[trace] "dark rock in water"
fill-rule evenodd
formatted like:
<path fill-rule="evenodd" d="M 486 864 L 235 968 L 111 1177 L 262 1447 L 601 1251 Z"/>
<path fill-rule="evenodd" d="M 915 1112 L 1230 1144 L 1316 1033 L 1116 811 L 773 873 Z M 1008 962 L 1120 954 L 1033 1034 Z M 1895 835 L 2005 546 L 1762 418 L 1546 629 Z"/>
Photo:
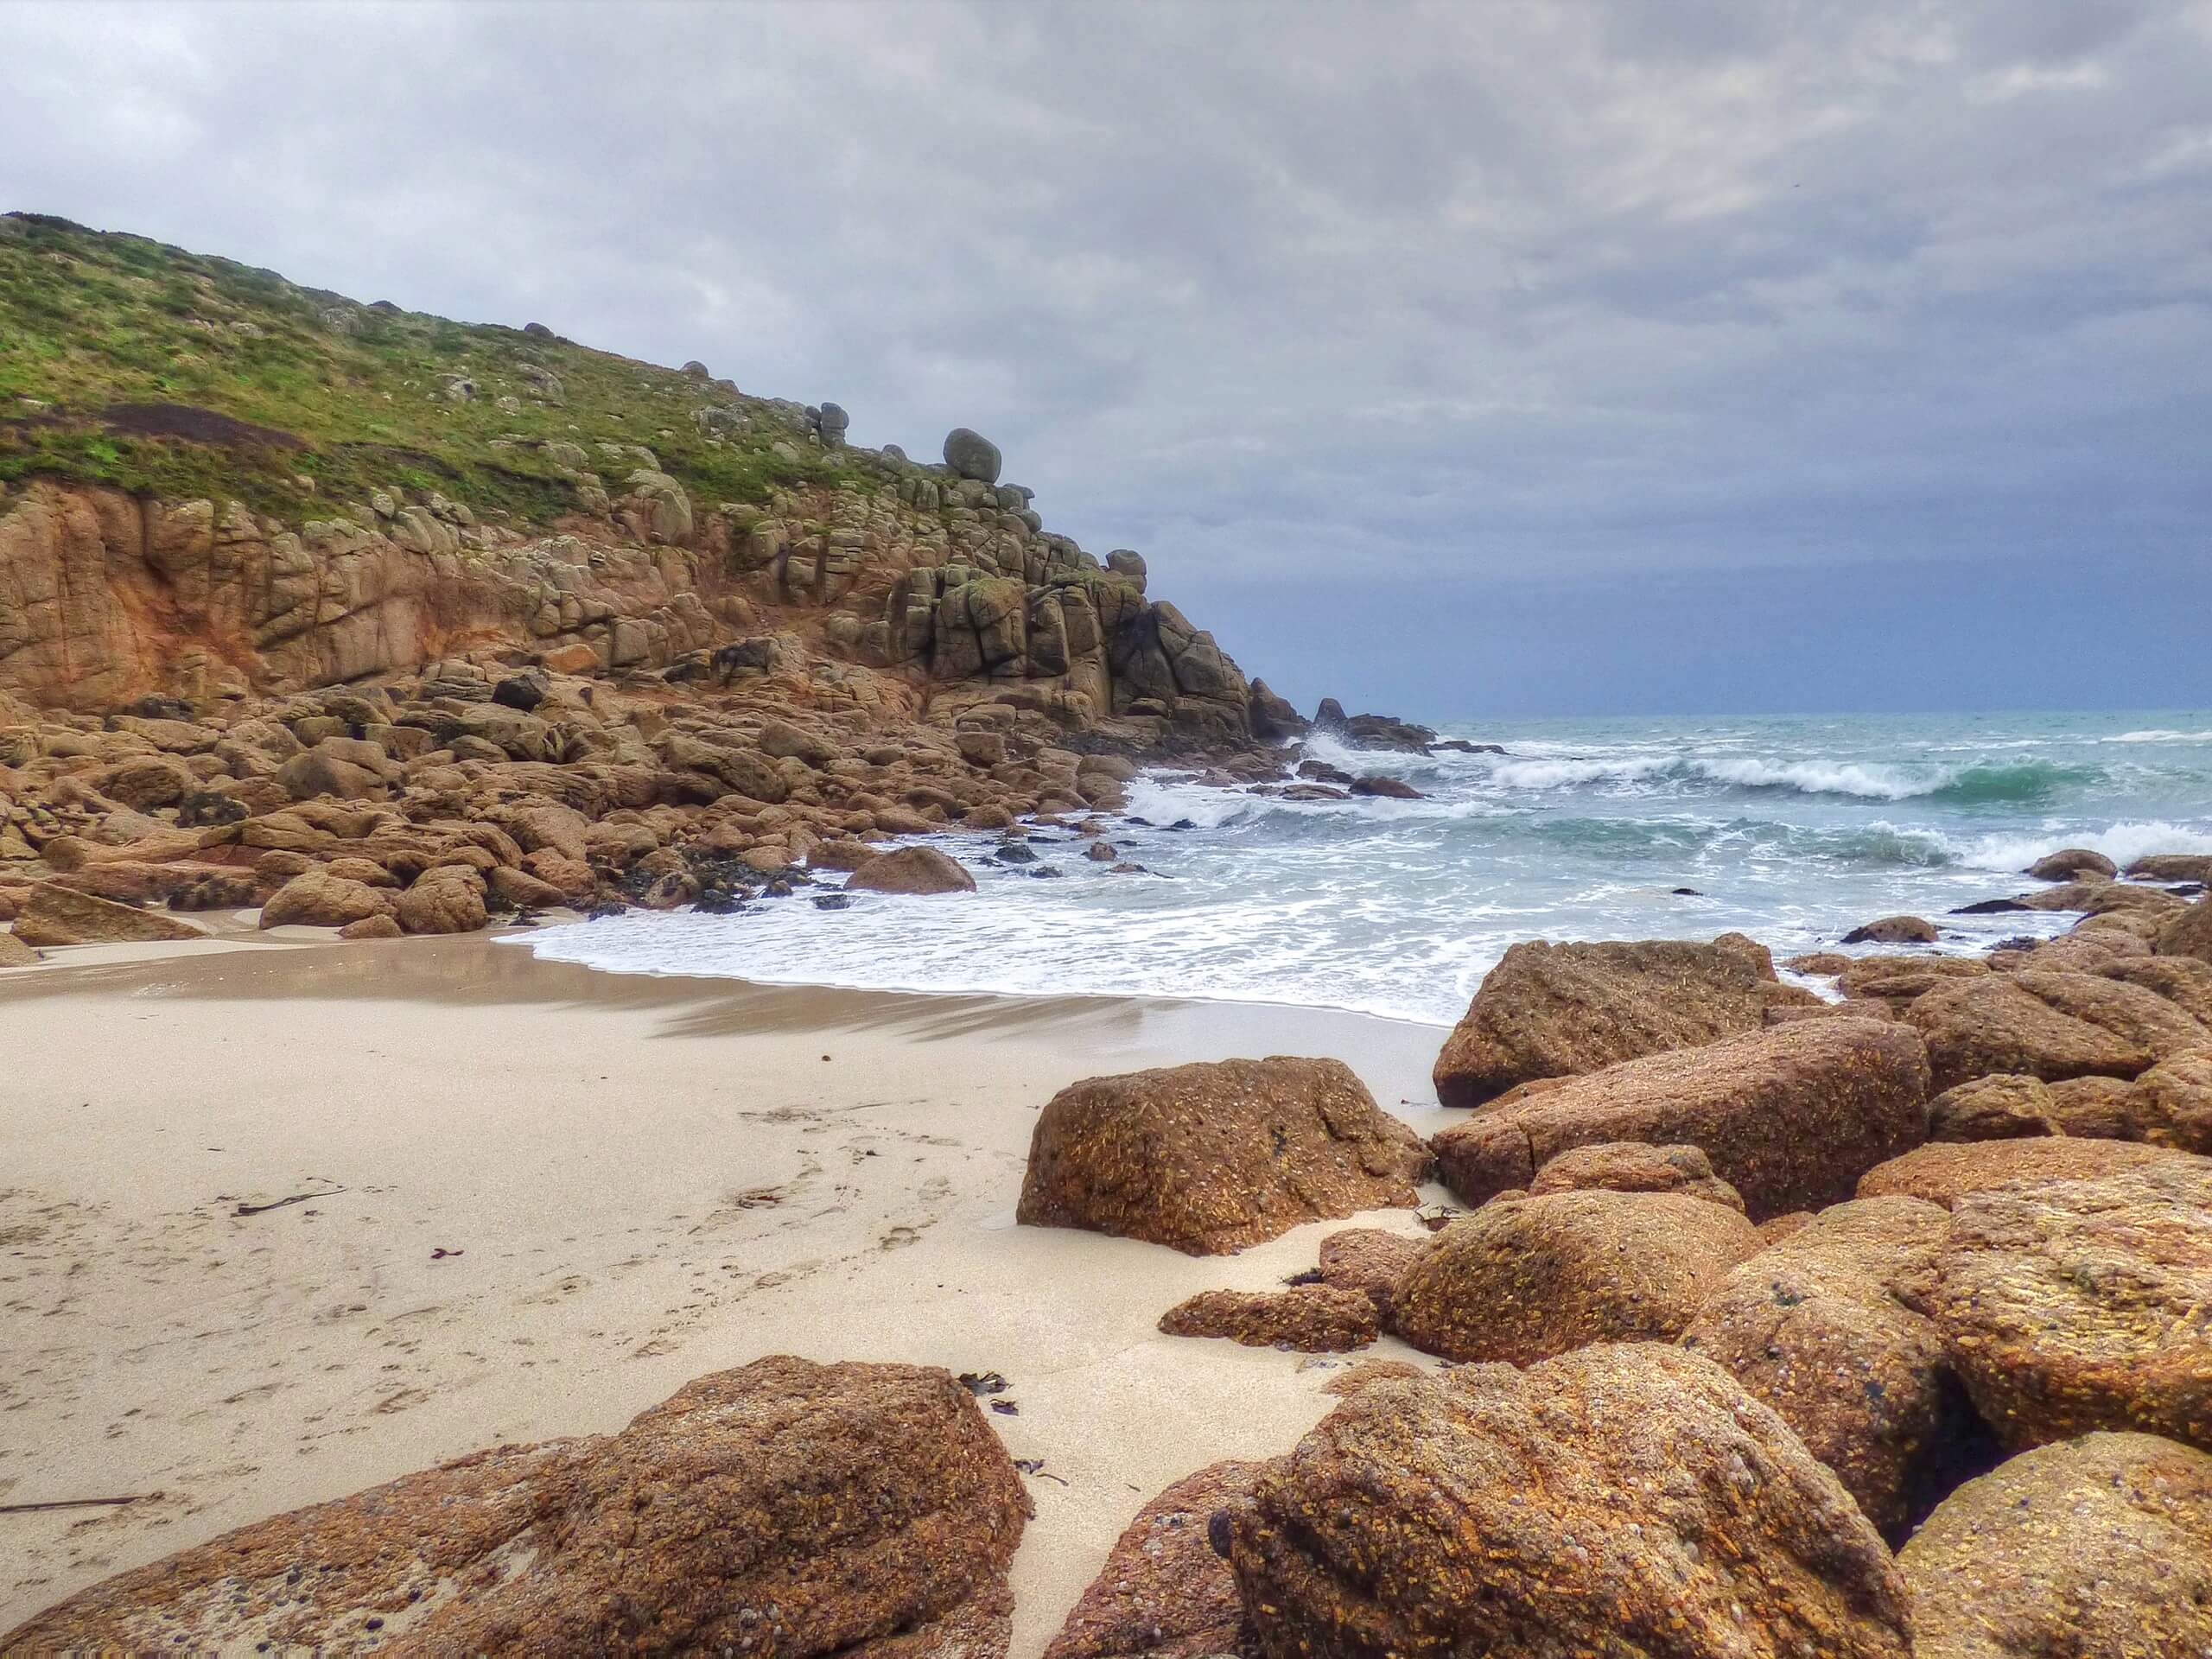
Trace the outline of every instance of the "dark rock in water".
<path fill-rule="evenodd" d="M 1356 781 L 1354 774 L 1320 760 L 1309 759 L 1301 761 L 1296 768 L 1297 775 L 1316 782 L 1347 788 Z"/>
<path fill-rule="evenodd" d="M 2104 855 L 2085 849 L 2066 849 L 2038 859 L 2024 872 L 2035 879 L 2053 881 L 2064 881 L 2085 878 L 2111 880 L 2120 873 L 2114 862 Z"/>
<path fill-rule="evenodd" d="M 1380 1109 L 1356 1076 L 1338 1060 L 1277 1058 L 1198 1064 L 1084 1080 L 1060 1091 L 1046 1107 L 1034 1130 L 1017 1216 L 1022 1224 L 1074 1227 L 1168 1245 L 1192 1255 L 1230 1252 L 1273 1237 L 1306 1221 L 1419 1202 L 1414 1185 L 1431 1167 L 1428 1151 L 1406 1125 Z"/>
<path fill-rule="evenodd" d="M 1983 915 L 2028 911 L 2032 907 L 2015 899 L 1994 899 L 1955 907 L 1947 913 L 1954 915 Z"/>
<path fill-rule="evenodd" d="M 914 844 L 881 854 L 864 862 L 847 878 L 848 889 L 901 894 L 932 894 L 976 890 L 973 878 L 959 862 L 936 849 Z"/>
<path fill-rule="evenodd" d="M 1032 878 L 1041 879 L 1064 879 L 1065 872 L 1056 867 L 1041 863 L 1026 872 Z"/>
<path fill-rule="evenodd" d="M 1011 842 L 1001 846 L 994 851 L 991 856 L 995 861 L 1007 864 L 1028 864 L 1036 862 L 1038 855 L 1027 844 L 1019 842 Z"/>
<path fill-rule="evenodd" d="M 1704 896 L 1698 889 L 1687 887 L 1679 887 L 1670 890 L 1672 896 Z"/>
<path fill-rule="evenodd" d="M 1167 830 L 1173 831 L 1187 831 L 1195 830 L 1198 827 L 1194 821 L 1186 817 L 1179 819 L 1166 826 Z"/>
<path fill-rule="evenodd" d="M 1437 734 L 1430 728 L 1389 716 L 1371 714 L 1348 716 L 1336 698 L 1323 699 L 1313 722 L 1313 728 L 1356 747 L 1385 749 L 1427 754 Z"/>
<path fill-rule="evenodd" d="M 1430 747 L 1436 751 L 1475 754 L 1481 753 L 1505 755 L 1508 752 L 1503 746 L 1492 743 L 1474 743 L 1465 740 L 1448 739 L 1436 741 Z"/>
<path fill-rule="evenodd" d="M 1249 707 L 1249 722 L 1254 736 L 1263 741 L 1281 741 L 1304 735 L 1310 725 L 1288 702 L 1273 691 L 1262 679 L 1255 679 L 1250 683 Z"/>
<path fill-rule="evenodd" d="M 818 910 L 840 910 L 850 907 L 853 901 L 849 896 L 841 892 L 814 895 L 811 901 Z"/>
<path fill-rule="evenodd" d="M 1841 942 L 1846 944 L 1932 944 L 1938 938 L 1938 929 L 1923 918 L 1909 915 L 1893 915 L 1856 927 L 1844 936 Z"/>
<path fill-rule="evenodd" d="M 727 914 L 736 913 L 744 910 L 751 893 L 741 889 L 720 888 L 704 888 L 692 905 L 695 911 L 710 914 Z"/>
<path fill-rule="evenodd" d="M 1425 798 L 1421 792 L 1402 780 L 1385 774 L 1371 773 L 1357 778 L 1348 787 L 1353 796 L 1410 800 Z"/>

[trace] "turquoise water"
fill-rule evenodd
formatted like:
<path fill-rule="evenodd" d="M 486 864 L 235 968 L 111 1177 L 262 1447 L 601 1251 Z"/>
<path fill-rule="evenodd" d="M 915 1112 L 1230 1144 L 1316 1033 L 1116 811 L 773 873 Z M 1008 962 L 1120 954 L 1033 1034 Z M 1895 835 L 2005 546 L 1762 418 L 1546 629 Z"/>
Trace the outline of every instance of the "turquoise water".
<path fill-rule="evenodd" d="M 2152 851 L 2212 852 L 2212 711 L 2145 714 L 1510 721 L 1446 734 L 1504 746 L 1505 755 L 1351 753 L 1317 739 L 1304 752 L 1350 769 L 1389 771 L 1425 792 L 1424 800 L 1286 804 L 1157 773 L 1133 785 L 1128 812 L 1149 823 L 1116 823 L 1109 839 L 1155 874 L 1114 876 L 1081 856 L 1089 836 L 1033 843 L 1066 879 L 1041 880 L 984 859 L 996 837 L 948 835 L 938 842 L 977 870 L 977 894 L 926 899 L 858 894 L 850 909 L 823 912 L 801 899 L 728 916 L 639 913 L 543 931 L 530 940 L 543 955 L 617 971 L 725 975 L 759 981 L 932 991 L 1166 995 L 1343 1007 L 1440 1024 L 1456 1019 L 1482 975 L 1512 943 L 1529 938 L 1703 938 L 1741 929 L 1786 954 L 1827 946 L 1859 921 L 1904 910 L 1944 923 L 1946 950 L 1978 950 L 2004 936 L 2062 931 L 2073 918 L 2031 912 L 1952 918 L 1951 908 L 2033 887 L 2019 874 L 2036 856 L 2063 846 L 2092 846 L 2121 862 Z"/>

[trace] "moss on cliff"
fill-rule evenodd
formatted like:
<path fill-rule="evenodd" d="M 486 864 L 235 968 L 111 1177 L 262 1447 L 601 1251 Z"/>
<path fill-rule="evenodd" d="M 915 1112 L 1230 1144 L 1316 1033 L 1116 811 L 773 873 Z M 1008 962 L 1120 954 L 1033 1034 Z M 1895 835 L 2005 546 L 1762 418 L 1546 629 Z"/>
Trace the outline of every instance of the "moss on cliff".
<path fill-rule="evenodd" d="M 159 497 L 234 499 L 290 523 L 334 513 L 381 489 L 438 493 L 520 526 L 544 524 L 578 505 L 569 476 L 537 445 L 577 443 L 613 490 L 637 461 L 615 461 L 595 448 L 600 442 L 645 445 L 700 503 L 763 501 L 780 484 L 872 481 L 793 428 L 785 410 L 668 370 L 506 326 L 461 323 L 294 285 L 278 275 L 124 234 L 98 232 L 43 215 L 0 216 L 0 483 L 35 476 L 102 483 Z M 751 429 L 709 433 L 693 416 L 706 405 L 743 410 Z"/>

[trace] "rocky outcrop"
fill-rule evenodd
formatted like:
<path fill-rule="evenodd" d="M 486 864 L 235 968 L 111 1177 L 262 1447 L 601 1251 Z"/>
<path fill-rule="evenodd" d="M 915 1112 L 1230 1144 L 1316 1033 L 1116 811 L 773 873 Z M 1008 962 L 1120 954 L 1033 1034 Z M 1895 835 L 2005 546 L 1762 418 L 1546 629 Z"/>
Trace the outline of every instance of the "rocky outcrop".
<path fill-rule="evenodd" d="M 1669 1656 L 1670 1659 L 1904 1659 L 1912 1652 L 1904 1585 L 1883 1542 L 1843 1490 L 1778 1418 L 1709 1362 L 1672 1347 L 1634 1344 L 1585 1349 L 1527 1369 L 1472 1365 L 1435 1378 L 1370 1382 L 1258 1478 L 1251 1498 L 1228 1510 L 1230 1560 L 1263 1650 L 1272 1656 L 1460 1656 L 1462 1659 L 1568 1659 L 1573 1655 Z"/>
<path fill-rule="evenodd" d="M 1046 1651 L 1045 1659 L 1259 1659 L 1260 1652 L 1229 1563 L 1213 1546 L 1214 1516 L 1248 1498 L 1262 1465 L 1232 1460 L 1211 1465 L 1172 1484 L 1146 1505 L 1119 1537 L 1098 1573 Z"/>
<path fill-rule="evenodd" d="M 1939 937 L 1937 926 L 1921 917 L 1901 914 L 1885 917 L 1855 927 L 1844 935 L 1841 942 L 1846 944 L 1933 944 Z"/>
<path fill-rule="evenodd" d="M 1529 1080 L 1588 1073 L 1621 1061 L 1758 1029 L 1763 1022 L 1766 986 L 1751 956 L 1729 945 L 1667 941 L 1554 944 L 1540 941 L 1513 946 L 1485 978 L 1440 1055 L 1433 1073 L 1440 1100 L 1446 1106 L 1474 1106 Z"/>
<path fill-rule="evenodd" d="M 1359 1080 L 1338 1060 L 1279 1058 L 1198 1064 L 1084 1080 L 1068 1087 L 1046 1104 L 1033 1133 L 1017 1216 L 1023 1224 L 1079 1228 L 1169 1245 L 1191 1255 L 1233 1252 L 1311 1220 L 1419 1202 L 1413 1183 L 1426 1176 L 1430 1160 L 1417 1135 L 1378 1108 Z"/>
<path fill-rule="evenodd" d="M 1599 1189 L 1629 1192 L 1677 1192 L 1744 1212 L 1745 1206 L 1739 1192 L 1713 1174 L 1708 1156 L 1699 1147 L 1685 1145 L 1655 1147 L 1636 1142 L 1608 1142 L 1570 1149 L 1548 1160 L 1538 1172 L 1529 1189 L 1531 1197 L 1561 1192 Z"/>
<path fill-rule="evenodd" d="M 1382 1328 L 1393 1326 L 1395 1287 L 1414 1262 L 1427 1250 L 1431 1241 L 1374 1227 L 1342 1230 L 1324 1238 L 1319 1248 L 1317 1270 L 1325 1285 L 1363 1294 L 1373 1305 Z"/>
<path fill-rule="evenodd" d="M 1929 1137 L 1933 1141 L 1970 1141 L 2031 1137 L 2063 1133 L 2055 1116 L 2056 1109 L 2050 1090 L 2037 1077 L 2024 1074 L 1998 1073 L 1971 1079 L 1944 1090 L 1930 1102 Z"/>
<path fill-rule="evenodd" d="M 2088 1659 L 2092 1656 L 2188 1659 L 2212 1650 L 2212 1457 L 2151 1434 L 2097 1433 L 2023 1453 L 1951 1494 L 1903 1548 L 1897 1560 L 1911 1593 L 1916 1659 Z"/>
<path fill-rule="evenodd" d="M 2091 849 L 2065 849 L 2038 858 L 2024 872 L 2034 879 L 2056 882 L 2069 881 L 2082 878 L 2110 880 L 2117 876 L 2119 869 L 2111 859 Z"/>
<path fill-rule="evenodd" d="M 1862 1198 L 1897 1195 L 1918 1198 L 1951 1208 L 1968 1196 L 1981 1192 L 2080 1180 L 2158 1166 L 2189 1155 L 2163 1148 L 2118 1141 L 2065 1136 L 1997 1140 L 1967 1143 L 1931 1143 L 1871 1169 L 1859 1180 L 1858 1193 Z M 2212 1160 L 2193 1160 L 2208 1170 L 2212 1170 Z"/>
<path fill-rule="evenodd" d="M 2185 957 L 2212 964 L 2212 898 L 2202 899 L 2164 924 L 2156 936 L 2155 950 L 2162 957 Z"/>
<path fill-rule="evenodd" d="M 1394 1327 L 1410 1344 L 1452 1360 L 1500 1360 L 1522 1365 L 1593 1343 L 1675 1338 L 1737 1263 L 1760 1252 L 1765 1242 L 1740 1212 L 1682 1194 L 1594 1191 L 1495 1200 L 1446 1228 L 1394 1289 Z"/>
<path fill-rule="evenodd" d="M 1004 1654 L 1011 1604 L 1005 1577 L 1029 1506 L 1017 1472 L 966 1390 L 943 1371 L 898 1365 L 823 1365 L 782 1357 L 700 1378 L 613 1436 L 496 1447 L 338 1501 L 267 1520 L 79 1592 L 0 1639 L 8 1651 L 286 1649 L 348 1650 L 382 1644 L 423 1652 L 740 1652 L 808 1656 L 859 1651 Z"/>
<path fill-rule="evenodd" d="M 317 868 L 294 876 L 262 906 L 258 925 L 264 929 L 296 925 L 341 928 L 372 917 L 396 917 L 397 906 L 392 894 L 359 880 L 335 874 L 327 868 Z"/>
<path fill-rule="evenodd" d="M 1185 1300 L 1161 1317 L 1158 1328 L 1166 1335 L 1200 1338 L 1227 1338 L 1246 1346 L 1267 1346 L 1306 1352 L 1346 1352 L 1371 1344 L 1379 1334 L 1376 1304 L 1362 1292 L 1321 1284 L 1306 1284 L 1268 1294 L 1221 1290 L 1205 1292 Z"/>
<path fill-rule="evenodd" d="M 2212 1161 L 2174 1154 L 2161 1160 L 2091 1179 L 1980 1191 L 1958 1199 L 1924 1299 L 1980 1413 L 2007 1446 L 2023 1449 L 2102 1428 L 2140 1429 L 2212 1450 Z"/>
<path fill-rule="evenodd" d="M 1527 1187 L 1542 1166 L 1570 1148 L 1618 1141 L 1694 1145 L 1705 1152 L 1715 1173 L 1738 1190 L 1754 1221 L 1850 1198 L 1859 1175 L 1922 1141 L 1925 1135 L 1928 1069 L 1925 1049 L 1916 1032 L 1891 1023 L 1854 1017 L 1808 1020 L 1631 1061 L 1489 1109 L 1438 1134 L 1433 1142 L 1443 1178 L 1462 1198 L 1474 1205 L 1507 1189 Z"/>
<path fill-rule="evenodd" d="M 1734 1268 L 1685 1329 L 1681 1344 L 1713 1359 L 1790 1425 L 1811 1452 L 1834 1472 L 1885 1536 L 1895 1541 L 1955 1482 L 1962 1464 L 1981 1452 L 1978 1427 L 1936 1324 L 1901 1300 L 1897 1288 L 1927 1272 L 1942 1249 L 1951 1218 L 1942 1208 L 1917 1199 L 1893 1196 L 1837 1205 Z"/>
<path fill-rule="evenodd" d="M 1932 988 L 1912 1002 L 1905 1017 L 1926 1035 L 1936 1088 L 1944 1090 L 1980 1076 L 1999 1073 L 2031 1075 L 2049 1082 L 2094 1074 L 2131 1078 L 2172 1053 L 2212 1044 L 2212 1030 L 2154 992 L 2098 974 L 2027 971 L 1988 976 Z"/>

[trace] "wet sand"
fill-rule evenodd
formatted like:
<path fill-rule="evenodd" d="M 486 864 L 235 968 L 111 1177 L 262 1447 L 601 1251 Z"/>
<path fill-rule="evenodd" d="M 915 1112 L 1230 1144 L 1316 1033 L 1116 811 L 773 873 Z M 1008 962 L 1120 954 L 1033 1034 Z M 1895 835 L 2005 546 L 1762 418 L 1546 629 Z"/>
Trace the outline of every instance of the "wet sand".
<path fill-rule="evenodd" d="M 1043 1459 L 1016 1573 L 1015 1655 L 1040 1652 L 1130 1516 L 1158 1489 L 1211 1460 L 1281 1452 L 1334 1402 L 1319 1389 L 1344 1363 L 1158 1335 L 1154 1321 L 1177 1300 L 1209 1287 L 1263 1288 L 1312 1263 L 1325 1222 L 1234 1257 L 1193 1260 L 1155 1246 L 1012 1224 L 1036 1108 L 1080 1076 L 1230 1055 L 1329 1054 L 1350 1062 L 1380 1100 L 1427 1135 L 1443 1121 L 1427 1077 L 1440 1030 L 1310 1009 L 1121 999 L 927 997 L 601 975 L 483 937 L 344 945 L 289 929 L 226 945 L 81 949 L 0 981 L 0 1504 L 160 1492 L 130 1506 L 0 1515 L 0 1630 L 90 1581 L 277 1511 L 335 1497 L 484 1445 L 614 1429 L 694 1376 L 772 1353 L 915 1362 L 1004 1375 L 1015 1413 L 990 1417 L 1015 1458 Z M 1414 1232 L 1410 1215 L 1389 1211 L 1362 1220 Z"/>

